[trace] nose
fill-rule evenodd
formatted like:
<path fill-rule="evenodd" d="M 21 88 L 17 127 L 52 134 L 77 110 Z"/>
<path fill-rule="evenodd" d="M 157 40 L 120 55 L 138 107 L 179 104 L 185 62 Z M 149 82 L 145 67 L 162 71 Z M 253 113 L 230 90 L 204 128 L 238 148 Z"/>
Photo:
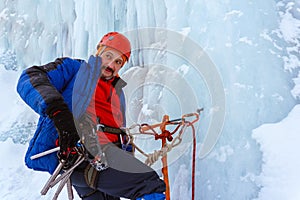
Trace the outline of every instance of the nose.
<path fill-rule="evenodd" d="M 115 68 L 115 66 L 114 62 L 110 62 L 108 65 L 108 67 L 114 70 Z"/>
<path fill-rule="evenodd" d="M 101 65 L 106 66 L 107 66 L 114 69 L 115 67 L 115 65 L 113 61 L 103 60 L 103 64 Z"/>

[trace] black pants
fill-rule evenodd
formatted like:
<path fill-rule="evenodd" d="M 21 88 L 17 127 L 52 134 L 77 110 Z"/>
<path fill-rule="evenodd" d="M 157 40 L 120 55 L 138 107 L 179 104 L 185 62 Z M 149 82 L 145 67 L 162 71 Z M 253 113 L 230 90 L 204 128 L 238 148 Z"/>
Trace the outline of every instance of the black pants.
<path fill-rule="evenodd" d="M 153 169 L 147 166 L 134 157 L 129 153 L 119 148 L 114 145 L 109 145 L 104 151 L 110 168 L 100 172 L 96 183 L 96 189 L 90 188 L 86 182 L 84 176 L 84 169 L 89 163 L 82 163 L 79 167 L 75 169 L 71 177 L 72 184 L 81 198 L 85 200 L 118 200 L 120 196 L 131 199 L 135 199 L 144 195 L 144 194 L 159 193 L 164 192 L 166 188 L 164 183 Z"/>

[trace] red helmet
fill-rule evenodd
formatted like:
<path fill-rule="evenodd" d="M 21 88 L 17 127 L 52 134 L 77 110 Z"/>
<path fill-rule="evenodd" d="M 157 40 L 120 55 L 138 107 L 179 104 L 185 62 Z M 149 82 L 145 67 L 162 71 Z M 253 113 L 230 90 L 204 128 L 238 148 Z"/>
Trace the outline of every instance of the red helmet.
<path fill-rule="evenodd" d="M 110 32 L 103 36 L 97 47 L 98 50 L 100 46 L 107 46 L 115 49 L 119 51 L 126 57 L 127 61 L 128 61 L 130 56 L 131 50 L 131 46 L 129 40 L 123 35 L 117 32 Z"/>

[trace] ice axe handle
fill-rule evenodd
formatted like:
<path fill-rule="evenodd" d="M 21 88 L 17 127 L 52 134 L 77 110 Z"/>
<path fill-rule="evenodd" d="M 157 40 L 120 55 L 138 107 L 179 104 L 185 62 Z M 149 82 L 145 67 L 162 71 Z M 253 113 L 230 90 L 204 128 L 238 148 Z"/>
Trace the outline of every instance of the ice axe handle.
<path fill-rule="evenodd" d="M 56 148 L 51 149 L 37 154 L 30 157 L 31 160 L 33 160 L 44 156 L 50 154 L 54 152 L 56 152 L 60 150 L 60 147 L 56 147 Z"/>

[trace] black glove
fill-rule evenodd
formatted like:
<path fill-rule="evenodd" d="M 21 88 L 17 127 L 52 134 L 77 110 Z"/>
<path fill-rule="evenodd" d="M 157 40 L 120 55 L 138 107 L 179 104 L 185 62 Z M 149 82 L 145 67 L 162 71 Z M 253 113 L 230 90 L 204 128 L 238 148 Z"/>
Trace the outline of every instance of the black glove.
<path fill-rule="evenodd" d="M 80 131 L 81 137 L 81 143 L 84 145 L 85 149 L 88 153 L 89 157 L 93 158 L 97 155 L 100 155 L 102 152 L 100 144 L 98 138 L 95 128 L 96 126 L 91 117 L 91 116 L 86 113 L 80 118 L 78 126 Z"/>
<path fill-rule="evenodd" d="M 58 155 L 60 159 L 64 159 L 65 160 L 68 158 L 69 154 L 74 147 L 75 147 L 77 143 L 80 139 L 76 129 L 72 113 L 70 111 L 66 105 L 62 105 L 64 106 L 58 106 L 54 107 L 57 109 L 49 109 L 50 115 L 49 113 L 49 117 L 52 119 L 57 130 L 59 135 L 59 142 L 60 150 Z"/>
<path fill-rule="evenodd" d="M 81 142 L 85 149 L 85 156 L 86 160 L 90 162 L 90 163 L 97 171 L 101 171 L 107 169 L 108 167 L 107 161 L 101 147 L 100 142 L 99 144 L 97 133 L 95 129 L 95 124 L 91 118 L 88 114 L 84 114 L 79 121 L 79 127 L 81 135 Z"/>

